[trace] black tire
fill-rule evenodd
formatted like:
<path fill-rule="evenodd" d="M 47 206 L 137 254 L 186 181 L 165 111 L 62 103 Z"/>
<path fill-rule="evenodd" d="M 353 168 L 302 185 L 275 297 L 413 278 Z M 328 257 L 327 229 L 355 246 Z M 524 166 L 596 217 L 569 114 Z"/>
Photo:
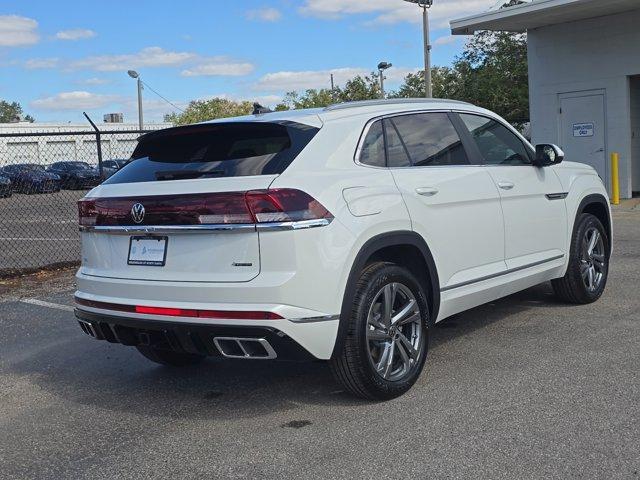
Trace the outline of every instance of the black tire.
<path fill-rule="evenodd" d="M 181 367 L 199 364 L 204 360 L 205 356 L 203 355 L 177 352 L 170 350 L 165 350 L 147 346 L 140 345 L 136 347 L 139 352 L 148 359 L 156 363 L 169 366 Z"/>
<path fill-rule="evenodd" d="M 417 279 L 406 269 L 395 264 L 384 262 L 377 262 L 369 265 L 363 270 L 358 281 L 350 317 L 344 320 L 349 322 L 343 348 L 330 362 L 330 367 L 336 379 L 349 392 L 364 399 L 382 401 L 395 398 L 407 392 L 420 376 L 426 360 L 428 345 L 428 330 L 429 310 L 424 291 Z M 370 342 L 376 342 L 368 339 L 368 331 L 371 332 L 368 320 L 370 309 L 374 308 L 373 304 L 386 285 L 395 285 L 406 287 L 413 295 L 418 311 L 412 317 L 416 318 L 416 323 L 412 323 L 410 328 L 419 329 L 420 338 L 416 356 L 406 374 L 400 378 L 387 380 L 376 370 L 370 351 Z M 391 349 L 392 364 L 395 351 Z M 404 348 L 405 355 L 410 351 Z"/>
<path fill-rule="evenodd" d="M 579 304 L 588 304 L 597 301 L 604 292 L 608 278 L 610 249 L 608 234 L 598 218 L 590 214 L 581 214 L 576 220 L 571 242 L 569 264 L 565 276 L 559 279 L 552 280 L 552 286 L 557 297 L 564 302 Z M 604 258 L 602 262 L 589 255 L 585 236 L 592 232 L 596 229 L 602 239 L 602 243 L 600 247 L 603 251 L 596 256 Z M 589 276 L 587 270 L 587 278 L 582 277 L 584 269 L 588 269 L 593 266 L 594 272 L 603 274 L 594 289 L 589 287 Z"/>

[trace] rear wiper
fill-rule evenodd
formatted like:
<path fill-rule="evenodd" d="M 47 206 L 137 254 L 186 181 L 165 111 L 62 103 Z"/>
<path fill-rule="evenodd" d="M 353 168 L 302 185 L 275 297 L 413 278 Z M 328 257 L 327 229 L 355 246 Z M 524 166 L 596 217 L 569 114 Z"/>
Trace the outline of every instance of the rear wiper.
<path fill-rule="evenodd" d="M 174 171 L 161 171 L 155 172 L 156 179 L 160 181 L 167 180 L 192 179 L 213 176 L 211 177 L 224 175 L 226 172 L 222 170 L 200 171 L 198 170 L 178 170 Z"/>

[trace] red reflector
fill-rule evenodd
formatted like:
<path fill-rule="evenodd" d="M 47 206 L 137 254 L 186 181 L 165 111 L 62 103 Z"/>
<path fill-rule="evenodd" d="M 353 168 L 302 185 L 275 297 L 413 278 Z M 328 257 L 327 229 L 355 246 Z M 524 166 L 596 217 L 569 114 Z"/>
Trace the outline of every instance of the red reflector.
<path fill-rule="evenodd" d="M 76 304 L 94 308 L 151 315 L 199 318 L 220 319 L 257 320 L 276 320 L 283 319 L 283 317 L 273 312 L 259 311 L 232 311 L 204 310 L 173 308 L 144 306 L 137 306 L 118 304 L 88 300 L 77 297 L 75 298 Z"/>
<path fill-rule="evenodd" d="M 198 317 L 198 311 L 196 310 L 181 309 L 175 308 L 147 307 L 149 306 L 135 306 L 135 312 L 142 314 L 161 315 L 170 316 L 193 317 Z"/>

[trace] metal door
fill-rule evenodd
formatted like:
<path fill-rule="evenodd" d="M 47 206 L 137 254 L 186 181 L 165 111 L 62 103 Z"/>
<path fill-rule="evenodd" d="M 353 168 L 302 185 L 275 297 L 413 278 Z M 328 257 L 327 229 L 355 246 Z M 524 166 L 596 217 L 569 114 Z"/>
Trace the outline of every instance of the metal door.
<path fill-rule="evenodd" d="M 577 93 L 560 94 L 560 120 L 561 130 L 560 134 L 561 148 L 566 152 L 565 160 L 588 164 L 594 167 L 607 186 L 609 185 L 609 179 L 606 158 L 605 106 L 603 93 Z"/>

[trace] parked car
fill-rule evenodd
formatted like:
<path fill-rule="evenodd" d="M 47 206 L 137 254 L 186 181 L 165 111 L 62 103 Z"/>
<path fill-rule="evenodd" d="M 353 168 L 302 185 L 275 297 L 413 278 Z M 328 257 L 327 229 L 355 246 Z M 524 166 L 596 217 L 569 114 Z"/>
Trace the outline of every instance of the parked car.
<path fill-rule="evenodd" d="M 463 102 L 424 99 L 357 102 L 317 109 L 262 114 L 158 131 L 142 136 L 129 165 L 78 202 L 84 255 L 77 275 L 76 314 L 84 332 L 98 339 L 134 346 L 146 357 L 161 364 L 190 365 L 208 356 L 248 359 L 303 358 L 326 361 L 345 389 L 363 398 L 382 400 L 402 395 L 415 383 L 426 361 L 430 328 L 447 317 L 549 280 L 560 300 L 584 305 L 598 300 L 606 287 L 612 238 L 610 212 L 606 189 L 594 169 L 584 164 L 563 162 L 563 152 L 554 145 L 531 146 L 518 132 L 496 114 Z"/>
<path fill-rule="evenodd" d="M 124 159 L 113 159 L 111 160 L 107 160 L 103 161 L 103 176 L 105 179 L 110 177 L 123 167 L 128 161 Z"/>
<path fill-rule="evenodd" d="M 36 164 L 28 164 L 19 164 L 7 165 L 1 169 L 0 174 L 9 178 L 12 184 L 12 188 L 13 192 L 30 194 L 35 193 L 48 193 L 60 191 L 60 177 L 52 173 L 46 171 L 43 166 Z"/>
<path fill-rule="evenodd" d="M 85 162 L 77 161 L 59 161 L 51 164 L 46 170 L 60 176 L 62 189 L 85 189 L 92 188 L 101 183 L 99 170 Z"/>
<path fill-rule="evenodd" d="M 0 174 L 0 197 L 4 198 L 9 197 L 12 195 L 12 183 L 9 177 Z"/>

